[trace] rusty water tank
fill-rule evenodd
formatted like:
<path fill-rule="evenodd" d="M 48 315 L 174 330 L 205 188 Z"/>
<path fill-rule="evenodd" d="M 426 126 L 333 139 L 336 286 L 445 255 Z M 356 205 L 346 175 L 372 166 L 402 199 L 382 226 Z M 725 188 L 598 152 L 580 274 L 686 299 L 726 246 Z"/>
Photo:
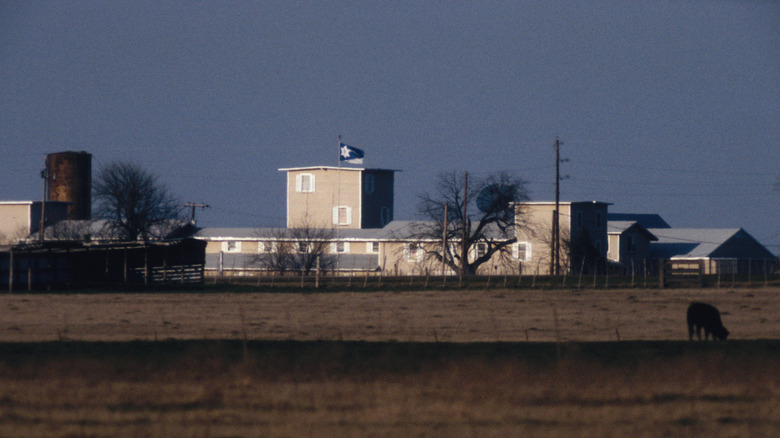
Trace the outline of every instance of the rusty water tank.
<path fill-rule="evenodd" d="M 92 176 L 91 161 L 92 155 L 86 152 L 80 152 L 67 151 L 46 155 L 46 167 L 48 178 L 48 193 L 47 200 L 54 201 L 62 201 L 71 203 L 68 207 L 68 219 L 75 220 L 89 220 L 91 216 L 91 188 Z"/>

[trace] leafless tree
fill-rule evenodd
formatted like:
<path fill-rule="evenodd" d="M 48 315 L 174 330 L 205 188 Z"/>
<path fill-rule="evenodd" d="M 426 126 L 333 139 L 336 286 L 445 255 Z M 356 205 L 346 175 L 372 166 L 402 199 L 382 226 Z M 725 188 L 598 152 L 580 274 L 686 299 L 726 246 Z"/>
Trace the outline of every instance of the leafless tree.
<path fill-rule="evenodd" d="M 419 239 L 432 240 L 441 240 L 444 234 L 445 206 L 447 211 L 446 246 L 436 245 L 426 248 L 426 256 L 445 263 L 450 269 L 465 275 L 475 274 L 480 266 L 488 261 L 496 254 L 511 254 L 511 245 L 516 242 L 514 229 L 522 224 L 517 224 L 514 203 L 528 199 L 526 184 L 522 179 L 506 172 L 502 172 L 482 178 L 468 178 L 464 175 L 453 172 L 438 175 L 435 191 L 421 195 L 418 204 L 418 214 L 425 220 L 419 224 Z"/>
<path fill-rule="evenodd" d="M 317 267 L 317 259 L 320 258 L 319 267 L 323 270 L 329 270 L 335 264 L 335 255 L 328 258 L 331 249 L 335 243 L 336 234 L 334 229 L 312 225 L 308 218 L 304 218 L 293 228 L 284 228 L 273 230 L 270 234 L 270 239 L 267 232 L 258 233 L 258 237 L 266 237 L 271 246 L 257 254 L 254 258 L 253 263 L 276 272 L 296 271 L 308 274 Z"/>
<path fill-rule="evenodd" d="M 180 221 L 181 205 L 158 180 L 158 178 L 134 163 L 122 162 L 113 162 L 99 171 L 93 186 L 94 198 L 97 204 L 94 216 L 106 219 L 110 227 L 117 233 L 121 240 L 148 240 L 152 238 L 162 238 L 169 231 L 171 221 Z"/>
<path fill-rule="evenodd" d="M 50 228 L 50 232 L 46 237 L 47 239 L 60 240 L 90 240 L 90 233 L 91 221 L 85 220 L 65 220 L 55 224 Z"/>

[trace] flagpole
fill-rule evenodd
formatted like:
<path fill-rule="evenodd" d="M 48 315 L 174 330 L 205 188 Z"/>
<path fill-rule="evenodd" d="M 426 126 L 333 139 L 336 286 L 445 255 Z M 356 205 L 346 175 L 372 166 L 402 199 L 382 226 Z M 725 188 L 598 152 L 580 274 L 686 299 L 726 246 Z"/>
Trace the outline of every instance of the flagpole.
<path fill-rule="evenodd" d="M 339 265 L 339 257 L 340 255 L 338 245 L 339 245 L 340 235 L 339 221 L 340 213 L 340 191 L 341 169 L 341 144 L 342 136 L 340 133 L 338 136 L 338 159 L 337 182 L 337 203 L 335 213 L 336 220 L 334 225 L 336 228 L 336 241 L 335 245 L 336 253 L 336 273 L 338 273 Z"/>

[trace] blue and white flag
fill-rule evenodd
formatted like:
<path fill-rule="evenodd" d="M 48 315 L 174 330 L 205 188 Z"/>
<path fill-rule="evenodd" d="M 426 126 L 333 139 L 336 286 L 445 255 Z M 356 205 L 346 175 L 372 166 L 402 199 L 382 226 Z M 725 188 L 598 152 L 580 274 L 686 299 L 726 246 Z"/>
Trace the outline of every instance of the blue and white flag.
<path fill-rule="evenodd" d="M 340 161 L 344 161 L 348 163 L 355 164 L 363 164 L 364 151 L 344 143 L 340 143 Z"/>

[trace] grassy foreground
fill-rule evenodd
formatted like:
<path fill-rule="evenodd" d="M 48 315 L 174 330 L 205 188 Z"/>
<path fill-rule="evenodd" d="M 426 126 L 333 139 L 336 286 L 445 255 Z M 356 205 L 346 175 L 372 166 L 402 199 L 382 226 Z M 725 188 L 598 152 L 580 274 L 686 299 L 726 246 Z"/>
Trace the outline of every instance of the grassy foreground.
<path fill-rule="evenodd" d="M 213 341 L 0 343 L 0 436 L 51 437 L 134 437 L 157 436 L 198 437 L 310 436 L 550 436 L 637 436 L 777 436 L 780 426 L 780 341 L 755 340 L 718 343 L 657 341 L 561 343 L 419 343 L 311 341 Z"/>

